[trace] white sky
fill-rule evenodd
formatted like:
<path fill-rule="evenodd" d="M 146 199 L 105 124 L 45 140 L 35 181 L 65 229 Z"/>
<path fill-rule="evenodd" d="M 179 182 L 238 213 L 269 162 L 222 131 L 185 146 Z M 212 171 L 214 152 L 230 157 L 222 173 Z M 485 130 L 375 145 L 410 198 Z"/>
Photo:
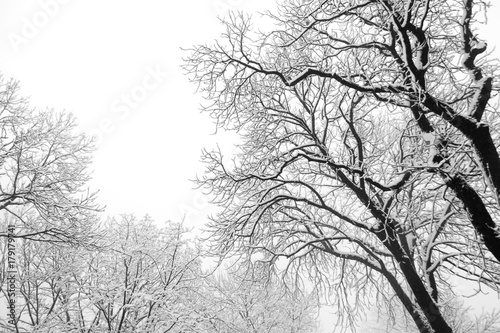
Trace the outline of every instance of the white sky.
<path fill-rule="evenodd" d="M 225 137 L 217 138 L 211 135 L 216 129 L 208 115 L 199 113 L 199 105 L 202 100 L 180 69 L 181 57 L 186 55 L 179 47 L 187 48 L 200 43 L 211 43 L 223 32 L 217 17 L 229 8 L 248 11 L 262 10 L 270 7 L 270 1 L 220 0 L 161 1 L 155 0 L 100 1 L 56 0 L 22 1 L 4 0 L 0 2 L 0 50 L 0 71 L 6 76 L 21 80 L 22 94 L 31 96 L 32 105 L 70 111 L 76 114 L 83 130 L 99 136 L 99 143 L 94 162 L 94 180 L 91 187 L 100 190 L 99 201 L 107 206 L 106 214 L 134 213 L 140 216 L 149 213 L 156 221 L 179 220 L 187 213 L 187 222 L 202 222 L 205 215 L 206 201 L 192 190 L 196 184 L 188 180 L 203 172 L 203 166 L 199 163 L 202 147 L 215 147 L 216 142 L 229 149 L 232 144 Z M 150 72 L 159 73 L 155 81 Z M 30 29 L 27 22 L 31 22 L 36 27 Z"/>
<path fill-rule="evenodd" d="M 175 1 L 145 0 L 44 0 L 34 1 L 0 0 L 0 72 L 21 81 L 21 95 L 31 96 L 32 106 L 64 109 L 75 113 L 83 130 L 99 135 L 100 140 L 93 167 L 95 171 L 91 188 L 100 190 L 100 202 L 107 206 L 106 214 L 133 213 L 139 216 L 149 213 L 157 222 L 169 219 L 178 220 L 187 212 L 187 223 L 202 224 L 209 209 L 204 199 L 193 191 L 194 184 L 188 180 L 203 172 L 203 166 L 199 163 L 202 147 L 213 148 L 217 141 L 223 149 L 230 152 L 232 143 L 228 138 L 211 136 L 215 128 L 209 117 L 199 111 L 200 96 L 194 94 L 195 88 L 183 75 L 180 66 L 183 53 L 179 48 L 201 43 L 211 43 L 223 31 L 216 18 L 228 8 L 248 11 L 265 10 L 273 5 L 273 0 L 197 0 Z M 489 25 L 481 37 L 488 39 L 490 47 L 499 42 L 500 3 L 493 3 Z M 124 96 L 132 93 L 142 101 L 127 106 Z M 154 81 L 151 76 L 152 70 L 160 73 Z M 18 35 L 17 45 L 12 40 L 14 34 Z"/>

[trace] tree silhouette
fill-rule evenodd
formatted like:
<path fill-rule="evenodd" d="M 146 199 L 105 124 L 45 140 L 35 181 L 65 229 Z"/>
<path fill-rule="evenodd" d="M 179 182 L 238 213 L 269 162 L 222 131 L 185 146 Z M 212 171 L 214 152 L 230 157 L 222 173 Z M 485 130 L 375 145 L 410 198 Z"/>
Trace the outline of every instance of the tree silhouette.
<path fill-rule="evenodd" d="M 443 291 L 453 291 L 454 281 L 471 280 L 499 291 L 500 240 L 497 220 L 499 215 L 500 161 L 496 148 L 498 119 L 492 98 L 499 89 L 492 82 L 498 71 L 497 61 L 488 58 L 485 44 L 473 30 L 485 15 L 486 5 L 483 1 L 382 0 L 308 1 L 281 1 L 277 14 L 267 13 L 275 28 L 268 32 L 253 32 L 250 18 L 234 13 L 225 21 L 226 33 L 212 46 L 195 46 L 183 66 L 209 102 L 202 108 L 212 115 L 218 127 L 237 131 L 243 139 L 239 154 L 229 164 L 220 151 L 206 151 L 202 157 L 207 164 L 207 174 L 198 181 L 214 196 L 214 202 L 224 209 L 212 219 L 213 249 L 220 255 L 262 252 L 270 262 L 276 262 L 281 258 L 288 262 L 287 271 L 294 276 L 304 274 L 333 293 L 343 317 L 349 324 L 374 293 L 378 304 L 391 305 L 389 295 L 395 293 L 421 332 L 452 332 L 443 315 Z"/>

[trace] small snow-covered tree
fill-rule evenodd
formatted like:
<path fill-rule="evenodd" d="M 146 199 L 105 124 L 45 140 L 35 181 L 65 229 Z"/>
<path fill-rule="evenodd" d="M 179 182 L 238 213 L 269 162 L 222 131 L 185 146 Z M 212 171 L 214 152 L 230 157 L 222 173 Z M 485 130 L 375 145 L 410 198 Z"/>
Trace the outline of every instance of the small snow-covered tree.
<path fill-rule="evenodd" d="M 25 238 L 17 239 L 16 247 L 17 255 L 16 267 L 17 266 L 15 298 L 17 315 L 16 322 L 19 332 L 72 332 L 81 320 L 81 309 L 89 305 L 75 281 L 86 269 L 85 261 L 88 254 L 88 249 L 82 247 L 78 248 L 70 245 L 56 244 L 49 242 L 36 242 Z M 2 290 L 1 300 L 8 299 L 6 290 Z M 12 325 L 6 325 L 3 317 L 0 322 L 2 326 L 12 329 Z"/>
<path fill-rule="evenodd" d="M 208 101 L 204 108 L 215 120 L 218 127 L 237 131 L 243 139 L 233 163 L 226 161 L 220 151 L 206 152 L 203 157 L 208 166 L 206 175 L 198 182 L 214 196 L 214 202 L 223 209 L 210 223 L 214 251 L 223 257 L 242 252 L 249 256 L 260 251 L 271 263 L 286 260 L 289 276 L 306 276 L 332 296 L 346 326 L 365 308 L 374 305 L 392 307 L 394 294 L 421 332 L 451 332 L 452 328 L 443 314 L 446 299 L 443 295 L 455 291 L 454 285 L 467 279 L 498 292 L 500 284 L 500 234 L 497 222 L 500 215 L 500 159 L 496 148 L 499 144 L 498 87 L 494 80 L 498 73 L 498 61 L 488 56 L 486 43 L 477 35 L 476 28 L 486 16 L 487 2 L 468 0 L 331 0 L 282 0 L 276 14 L 268 13 L 265 17 L 274 28 L 267 32 L 254 32 L 251 19 L 241 14 L 229 16 L 225 21 L 226 33 L 212 46 L 196 46 L 185 60 L 185 69 L 199 86 Z"/>
<path fill-rule="evenodd" d="M 38 111 L 31 109 L 26 100 L 18 96 L 19 84 L 13 80 L 6 80 L 0 76 L 0 212 L 4 221 L 0 235 L 6 237 L 7 221 L 15 226 L 15 237 L 63 243 L 72 243 L 80 245 L 96 244 L 97 238 L 93 232 L 96 222 L 95 213 L 101 209 L 96 203 L 96 193 L 88 192 L 87 183 L 90 179 L 89 166 L 93 151 L 92 139 L 77 133 L 75 118 L 70 114 L 53 112 L 52 110 Z"/>
<path fill-rule="evenodd" d="M 205 280 L 204 288 L 199 301 L 204 302 L 205 316 L 210 322 L 205 332 L 224 333 L 238 332 L 247 333 L 256 333 L 260 332 L 277 333 L 285 332 L 296 333 L 311 333 L 316 331 L 318 325 L 317 316 L 317 308 L 312 294 L 292 293 L 285 286 L 266 266 L 255 263 L 242 270 L 241 266 L 237 271 L 233 269 L 208 276 Z"/>
<path fill-rule="evenodd" d="M 83 289 L 92 306 L 87 312 L 89 316 L 85 325 L 95 331 L 127 332 L 197 332 L 197 317 L 192 310 L 191 295 L 199 277 L 199 259 L 195 249 L 191 248 L 184 237 L 186 232 L 180 224 L 170 222 L 160 228 L 148 217 L 138 220 L 134 216 L 126 215 L 107 221 L 107 239 L 111 244 L 109 250 L 89 257 L 88 270 L 77 282 Z"/>
<path fill-rule="evenodd" d="M 206 321 L 201 312 L 197 311 L 197 291 L 202 285 L 198 252 L 187 243 L 186 233 L 181 224 L 169 222 L 159 228 L 148 216 L 139 220 L 130 214 L 109 220 L 101 226 L 100 231 L 107 245 L 99 248 L 78 248 L 45 242 L 35 242 L 25 239 L 19 241 L 17 270 L 19 295 L 16 299 L 17 321 L 20 332 L 138 332 L 202 332 Z M 2 318 L 1 324 L 8 327 Z M 6 297 L 5 290 L 1 296 Z"/>

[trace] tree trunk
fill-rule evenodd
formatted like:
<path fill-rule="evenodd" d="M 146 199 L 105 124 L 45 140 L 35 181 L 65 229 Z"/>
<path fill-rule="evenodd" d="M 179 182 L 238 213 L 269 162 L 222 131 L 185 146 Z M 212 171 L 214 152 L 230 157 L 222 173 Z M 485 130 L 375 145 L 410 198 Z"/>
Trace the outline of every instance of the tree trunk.
<path fill-rule="evenodd" d="M 490 133 L 489 128 L 486 124 L 482 123 L 471 117 L 466 117 L 458 114 L 449 106 L 436 100 L 431 96 L 427 94 L 424 105 L 433 112 L 441 117 L 464 134 L 471 142 L 475 150 L 478 157 L 478 162 L 483 172 L 485 179 L 489 181 L 496 195 L 498 203 L 500 200 L 500 157 Z"/>
<path fill-rule="evenodd" d="M 500 158 L 490 133 L 488 126 L 471 118 L 455 114 L 453 110 L 448 106 L 434 99 L 430 96 L 426 97 L 426 107 L 442 117 L 459 130 L 470 140 L 476 152 L 485 180 L 489 181 L 491 187 L 495 194 L 497 202 L 500 204 Z M 458 199 L 462 202 L 472 224 L 487 248 L 495 257 L 500 263 L 500 233 L 496 224 L 487 210 L 483 201 L 472 187 L 466 182 L 464 178 L 458 175 L 450 176 L 440 171 L 441 176 L 445 182 L 455 193 Z M 418 123 L 422 131 L 427 133 L 433 131 L 432 127 L 422 127 L 422 120 Z M 425 119 L 423 112 L 420 113 L 419 117 Z"/>
<path fill-rule="evenodd" d="M 380 222 L 378 227 L 371 230 L 392 254 L 397 262 L 409 286 L 412 291 L 421 310 L 422 310 L 430 325 L 435 332 L 444 333 L 452 333 L 451 329 L 444 319 L 437 306 L 428 292 L 427 289 L 415 269 L 411 260 L 398 241 L 399 235 L 397 231 L 399 223 L 388 216 L 373 203 L 367 194 L 350 181 L 342 171 L 338 170 L 332 165 L 329 166 L 336 172 L 337 177 L 352 190 L 358 198 L 371 212 L 374 217 Z"/>
<path fill-rule="evenodd" d="M 500 263 L 500 234 L 496 225 L 492 219 L 484 204 L 484 203 L 474 189 L 472 189 L 462 177 L 458 175 L 452 176 L 442 173 L 442 176 L 446 183 L 455 193 L 458 199 L 464 204 L 464 208 L 468 214 L 470 220 L 479 236 L 480 236 L 485 245 Z"/>
<path fill-rule="evenodd" d="M 386 271 L 381 272 L 388 281 L 398 297 L 400 299 L 407 311 L 411 316 L 420 332 L 423 333 L 431 333 L 435 332 L 431 329 L 431 326 L 422 316 L 417 310 L 415 306 L 409 298 L 395 277 L 390 273 Z"/>
<path fill-rule="evenodd" d="M 439 309 L 428 292 L 420 277 L 417 273 L 410 259 L 397 241 L 397 235 L 392 226 L 398 224 L 387 217 L 376 232 L 377 236 L 392 254 L 398 263 L 401 270 L 409 286 L 412 291 L 419 306 L 423 312 L 433 330 L 440 333 L 452 333 L 452 330 L 447 323 L 440 312 Z"/>

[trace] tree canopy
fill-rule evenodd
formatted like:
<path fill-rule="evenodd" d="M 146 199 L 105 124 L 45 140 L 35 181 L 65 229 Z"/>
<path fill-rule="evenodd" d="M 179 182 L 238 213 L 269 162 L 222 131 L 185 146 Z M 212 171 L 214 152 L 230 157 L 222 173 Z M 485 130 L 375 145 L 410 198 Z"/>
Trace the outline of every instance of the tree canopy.
<path fill-rule="evenodd" d="M 19 84 L 14 79 L 7 80 L 0 76 L 0 213 L 6 224 L 15 226 L 15 237 L 35 240 L 84 245 L 96 245 L 98 238 L 94 231 L 97 222 L 96 213 L 102 209 L 96 202 L 96 193 L 89 190 L 88 185 L 90 178 L 89 166 L 94 149 L 91 138 L 77 132 L 75 117 L 68 113 L 46 110 L 38 111 L 30 107 L 28 100 L 18 96 Z M 2 238 L 7 233 L 1 233 Z"/>
<path fill-rule="evenodd" d="M 334 297 L 346 326 L 365 308 L 374 304 L 392 307 L 394 294 L 421 332 L 452 332 L 451 326 L 443 311 L 458 282 L 469 281 L 498 292 L 500 284 L 500 232 L 498 227 L 500 182 L 498 95 L 498 60 L 489 56 L 486 42 L 477 35 L 477 26 L 486 20 L 487 2 L 472 0 L 306 0 L 282 0 L 278 12 L 265 14 L 274 27 L 257 33 L 253 26 L 257 22 L 242 14 L 232 14 L 224 20 L 225 32 L 215 44 L 194 46 L 183 65 L 207 100 L 202 109 L 212 115 L 218 128 L 237 131 L 242 139 L 237 156 L 229 163 L 220 151 L 206 151 L 203 156 L 208 171 L 199 181 L 223 210 L 212 218 L 213 251 L 222 256 L 262 253 L 270 263 L 287 262 L 288 277 L 305 275 Z"/>
<path fill-rule="evenodd" d="M 246 332 L 250 333 L 313 332 L 317 324 L 315 313 L 316 307 L 306 296 L 287 293 L 276 278 L 269 274 L 255 273 L 251 270 L 240 276 L 228 270 L 217 275 L 202 271 L 202 258 L 198 243 L 180 223 L 168 222 L 158 225 L 149 216 L 139 219 L 132 215 L 123 215 L 109 220 L 102 224 L 100 231 L 105 245 L 99 248 L 76 247 L 71 244 L 44 242 L 35 242 L 29 239 L 22 239 L 17 243 L 18 259 L 17 265 L 16 316 L 14 326 L 5 318 L 0 318 L 0 327 L 19 332 L 180 332 L 196 332 L 219 333 Z M 7 276 L 6 265 L 2 265 L 0 280 L 3 286 Z M 1 288 L 0 299 L 8 299 L 7 289 Z"/>

